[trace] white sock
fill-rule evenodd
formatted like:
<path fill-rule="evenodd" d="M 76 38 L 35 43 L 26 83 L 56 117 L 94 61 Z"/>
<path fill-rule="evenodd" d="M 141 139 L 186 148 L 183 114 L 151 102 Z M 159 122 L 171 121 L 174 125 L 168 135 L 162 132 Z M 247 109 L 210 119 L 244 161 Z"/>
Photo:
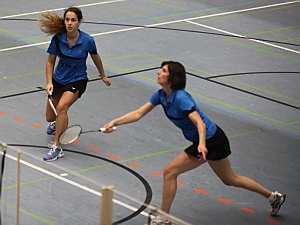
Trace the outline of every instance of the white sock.
<path fill-rule="evenodd" d="M 273 202 L 275 200 L 276 196 L 276 192 L 272 192 L 270 196 L 271 197 L 268 197 L 269 202 Z"/>

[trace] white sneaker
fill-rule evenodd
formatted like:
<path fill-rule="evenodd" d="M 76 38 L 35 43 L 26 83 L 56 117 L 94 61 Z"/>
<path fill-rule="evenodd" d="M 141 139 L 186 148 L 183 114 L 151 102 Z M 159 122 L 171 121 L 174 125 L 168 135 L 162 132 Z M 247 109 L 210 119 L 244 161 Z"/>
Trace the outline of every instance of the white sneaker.
<path fill-rule="evenodd" d="M 48 162 L 56 160 L 59 158 L 63 157 L 64 155 L 63 149 L 60 147 L 56 147 L 58 146 L 53 145 L 49 151 L 44 157 L 44 161 L 48 161 Z"/>
<path fill-rule="evenodd" d="M 275 194 L 275 198 L 271 203 L 270 201 L 271 207 L 270 214 L 271 216 L 275 216 L 278 212 L 281 206 L 284 202 L 286 198 L 286 194 L 282 193 L 280 193 L 276 191 Z"/>
<path fill-rule="evenodd" d="M 55 134 L 56 128 L 56 121 L 52 122 L 50 122 L 47 127 L 47 134 L 51 135 Z"/>
<path fill-rule="evenodd" d="M 163 220 L 158 216 L 157 216 L 152 219 L 151 220 L 149 224 L 150 225 L 172 225 L 172 224 L 171 222 L 167 220 Z"/>

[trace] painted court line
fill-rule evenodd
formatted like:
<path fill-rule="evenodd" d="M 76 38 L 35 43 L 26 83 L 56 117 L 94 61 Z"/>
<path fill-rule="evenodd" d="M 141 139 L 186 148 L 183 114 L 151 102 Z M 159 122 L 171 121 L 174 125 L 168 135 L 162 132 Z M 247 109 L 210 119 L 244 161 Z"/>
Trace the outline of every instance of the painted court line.
<path fill-rule="evenodd" d="M 41 13 L 42 12 L 46 12 L 50 10 L 45 10 L 43 11 L 39 11 L 27 13 L 12 15 L 8 16 L 0 17 L 0 19 L 4 19 L 17 17 L 24 16 L 32 15 Z M 82 5 L 78 5 L 77 7 L 81 8 L 91 6 L 106 4 L 118 2 L 124 1 L 126 0 L 110 0 L 112 1 L 101 2 L 88 4 Z M 66 9 L 66 7 L 62 8 L 51 9 L 54 11 L 57 11 Z"/>
<path fill-rule="evenodd" d="M 226 34 L 233 35 L 239 37 L 246 38 L 246 36 L 245 36 L 230 32 L 220 29 L 209 26 L 202 24 L 191 21 L 187 21 L 185 22 L 193 24 L 199 26 L 200 26 L 213 30 L 221 32 Z M 300 54 L 300 52 L 292 49 L 287 48 L 272 44 L 267 42 L 254 39 L 250 38 L 247 38 L 247 40 L 249 40 L 266 45 L 288 51 L 298 54 Z"/>
<path fill-rule="evenodd" d="M 47 170 L 32 164 L 26 161 L 22 160 L 20 160 L 20 163 L 38 171 L 53 177 L 67 183 L 83 190 L 89 192 L 93 194 L 101 197 L 102 195 L 101 193 L 85 186 L 73 181 L 66 178 L 60 175 L 58 175 Z M 131 206 L 118 200 L 114 199 L 113 198 L 113 202 L 125 208 L 129 209 L 133 211 L 137 211 L 137 208 Z M 5 156 L 13 160 L 17 161 L 17 158 L 11 155 L 7 154 Z M 142 212 L 139 214 L 146 216 L 148 216 L 148 213 L 144 212 Z"/>
<path fill-rule="evenodd" d="M 116 33 L 134 30 L 143 29 L 146 27 L 152 27 L 164 25 L 177 23 L 184 22 L 190 22 L 191 20 L 195 20 L 214 17 L 227 15 L 245 12 L 263 9 L 274 7 L 298 3 L 300 2 L 300 0 L 296 0 L 298 1 L 293 1 L 274 4 L 256 7 L 246 9 L 230 11 L 228 12 L 220 13 L 189 18 L 159 23 L 154 24 L 146 25 L 143 27 L 137 27 L 122 29 L 106 32 L 94 34 L 90 36 L 97 36 Z M 13 50 L 30 47 L 37 46 L 50 43 L 49 40 L 48 42 L 44 42 L 26 45 L 3 49 L 0 49 L 0 52 L 3 52 Z M 18 17 L 20 15 L 14 15 L 9 18 Z M 281 46 L 274 45 L 272 44 L 273 47 L 276 46 L 279 48 Z M 2 18 L 1 16 L 0 20 L 4 18 L 3 16 Z M 8 18 L 9 17 L 5 17 L 6 18 Z"/>

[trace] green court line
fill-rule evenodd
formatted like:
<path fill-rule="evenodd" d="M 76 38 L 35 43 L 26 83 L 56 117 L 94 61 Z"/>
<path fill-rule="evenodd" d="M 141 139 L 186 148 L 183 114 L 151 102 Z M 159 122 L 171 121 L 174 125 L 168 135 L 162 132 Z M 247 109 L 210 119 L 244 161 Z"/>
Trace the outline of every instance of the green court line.
<path fill-rule="evenodd" d="M 32 51 L 34 50 L 31 48 L 26 48 L 28 49 L 14 50 L 6 52 L 0 53 L 0 56 L 4 56 L 16 54 L 27 52 Z"/>
<path fill-rule="evenodd" d="M 300 124 L 300 120 L 298 120 L 296 121 L 290 122 L 279 126 L 279 127 L 283 127 L 292 125 L 296 124 Z M 300 127 L 297 127 L 293 126 L 294 128 L 299 129 L 300 129 Z"/>
<path fill-rule="evenodd" d="M 18 35 L 16 33 L 8 31 L 8 30 L 1 28 L 0 27 L 0 32 L 7 33 L 5 34 L 15 35 L 13 36 Z"/>
<path fill-rule="evenodd" d="M 119 7 L 114 6 L 106 4 L 107 5 L 103 5 L 103 7 L 104 7 L 115 10 L 121 12 L 123 12 L 127 14 L 140 17 L 145 16 L 142 14 L 131 11 L 123 9 Z"/>
<path fill-rule="evenodd" d="M 255 36 L 266 34 L 270 34 L 278 37 L 282 37 L 286 39 L 282 40 L 279 41 L 283 42 L 296 41 L 299 41 L 299 38 L 294 38 L 288 37 L 284 35 L 278 33 L 278 32 L 283 31 L 294 29 L 296 29 L 300 27 L 300 25 L 296 25 L 298 26 L 293 26 L 283 27 L 275 29 L 270 30 L 266 30 L 252 33 L 245 34 L 243 35 L 247 37 L 251 37 L 255 38 Z M 232 37 L 228 37 L 224 39 L 225 41 L 236 40 L 238 43 L 238 38 Z M 253 46 L 265 46 L 262 44 L 256 44 Z"/>
<path fill-rule="evenodd" d="M 248 87 L 253 89 L 258 90 L 265 93 L 279 97 L 295 102 L 298 102 L 299 104 L 300 100 L 296 99 L 286 96 L 272 92 L 264 89 L 260 88 L 250 85 L 245 84 L 238 81 L 237 81 L 230 79 L 226 78 L 226 80 L 230 80 L 231 82 L 236 83 L 240 85 Z"/>
<path fill-rule="evenodd" d="M 243 44 L 235 41 L 230 40 L 232 41 L 227 41 L 237 45 L 250 49 L 262 52 L 263 53 L 264 53 L 275 56 L 287 59 L 292 61 L 299 62 L 300 62 L 300 59 L 294 58 L 280 54 L 269 50 L 263 49 L 250 45 Z M 267 46 L 265 47 L 269 47 L 269 48 L 271 47 Z"/>
<path fill-rule="evenodd" d="M 176 9 L 183 10 L 187 9 L 183 7 L 181 7 L 176 5 L 176 6 L 172 4 L 170 4 L 156 0 L 149 0 L 149 2 L 151 2 L 161 5 Z"/>
<path fill-rule="evenodd" d="M 0 7 L 0 10 L 11 13 L 20 13 L 16 11 L 15 11 L 2 7 Z"/>
<path fill-rule="evenodd" d="M 24 38 L 26 37 L 22 38 L 18 38 L 19 34 L 12 32 L 11 32 L 8 30 L 0 28 L 0 32 L 1 31 L 8 34 L 15 36 L 15 38 L 16 38 L 20 40 L 29 40 L 35 42 L 39 42 L 39 40 L 35 39 L 38 37 L 36 36 L 30 37 Z M 22 52 L 25 50 L 19 50 L 15 51 L 10 51 L 9 54 L 0 54 L 0 56 L 5 55 L 13 54 L 21 52 Z M 17 14 L 21 12 L 9 10 L 5 8 L 2 8 L 0 7 L 1 10 L 6 11 Z M 30 19 L 34 19 L 38 20 L 39 19 L 31 15 L 27 15 L 27 16 L 24 17 Z M 25 52 L 26 51 L 30 51 L 26 49 Z M 37 25 L 38 27 L 38 23 L 37 21 Z"/>
<path fill-rule="evenodd" d="M 300 27 L 298 24 L 297 26 L 293 26 L 277 28 L 277 29 L 266 30 L 258 32 L 244 34 L 244 36 L 249 37 L 255 38 L 254 37 L 254 36 L 266 34 L 270 34 L 276 36 L 280 36 L 280 35 L 286 39 L 286 38 L 290 38 L 288 40 L 297 40 L 300 38 L 292 38 L 285 35 L 278 34 L 278 32 L 290 30 L 299 28 Z M 235 37 L 228 37 L 224 39 L 226 40 L 230 40 L 234 39 L 235 40 L 239 40 L 239 38 Z M 287 40 L 279 40 L 282 42 L 287 41 Z M 262 45 L 264 44 L 259 44 Z"/>
<path fill-rule="evenodd" d="M 155 63 L 151 63 L 135 66 L 126 68 L 126 69 L 111 65 L 109 66 L 111 67 L 118 71 L 123 73 L 124 71 L 125 73 L 128 72 L 133 71 L 146 68 L 158 66 L 157 65 L 156 61 Z"/>
<path fill-rule="evenodd" d="M 273 32 L 267 32 L 270 34 L 274 36 L 283 38 L 285 38 L 279 41 L 283 42 L 287 42 L 285 43 L 292 42 L 300 42 L 300 38 L 296 38 L 295 36 L 295 38 L 289 37 L 285 35 Z"/>
<path fill-rule="evenodd" d="M 11 90 L 2 92 L 0 92 L 0 95 L 4 94 L 2 95 L 4 95 L 12 93 L 16 93 L 20 92 L 25 91 L 37 90 L 37 86 L 33 86 L 29 87 L 18 89 Z M 39 85 L 43 87 L 45 84 L 41 85 Z"/>
<path fill-rule="evenodd" d="M 294 26 L 282 27 L 274 29 L 261 31 L 257 32 L 244 34 L 244 36 L 251 37 L 255 38 L 253 37 L 259 35 L 260 35 L 268 33 L 272 33 L 271 34 L 275 32 L 285 31 L 293 29 L 296 29 L 300 27 L 300 25 L 296 25 L 298 26 Z M 239 38 L 233 37 L 229 37 L 225 38 L 225 40 L 237 39 Z M 285 36 L 284 36 L 285 38 L 287 37 Z"/>
<path fill-rule="evenodd" d="M 265 45 L 266 44 L 256 43 L 258 44 L 254 44 L 250 46 L 257 47 L 270 47 Z M 289 38 L 289 40 L 278 40 L 281 42 L 287 42 L 297 40 L 293 38 Z M 269 33 L 267 34 L 271 34 L 273 33 Z M 276 36 L 275 34 L 274 36 Z M 232 42 L 234 42 L 233 40 Z"/>
<path fill-rule="evenodd" d="M 20 212 L 23 214 L 24 214 L 32 218 L 45 224 L 51 225 L 55 225 L 55 224 L 47 220 L 46 219 L 34 214 L 30 213 L 29 212 L 25 210 L 20 208 L 19 211 Z M 0 200 L 1 204 L 3 204 L 10 207 L 11 208 L 15 209 L 17 208 L 13 205 L 6 202 L 2 200 Z M 4 217 L 5 219 L 5 216 Z"/>
<path fill-rule="evenodd" d="M 39 70 L 41 71 L 36 71 L 34 72 L 21 74 L 17 75 L 9 76 L 5 78 L 0 78 L 0 82 L 2 80 L 6 80 L 18 78 L 27 76 L 36 75 L 43 73 L 45 73 L 45 70 Z"/>
<path fill-rule="evenodd" d="M 191 94 L 205 99 L 217 103 L 221 105 L 227 106 L 227 107 L 235 109 L 239 111 L 240 111 L 256 116 L 272 121 L 280 124 L 284 124 L 285 123 L 279 120 L 267 117 L 251 111 L 249 110 L 244 109 L 240 107 L 236 106 L 233 105 L 219 100 L 213 99 L 213 98 L 198 94 L 199 93 L 190 92 Z"/>
<path fill-rule="evenodd" d="M 122 59 L 127 59 L 133 57 L 138 57 L 143 55 L 143 53 L 131 53 L 133 54 L 121 55 L 120 55 L 116 57 L 112 57 L 107 59 L 103 59 L 104 64 L 106 62 Z"/>
<path fill-rule="evenodd" d="M 272 11 L 280 10 L 289 8 L 293 8 L 299 6 L 300 4 L 300 3 L 298 3 L 291 5 L 279 6 L 271 8 L 265 9 L 261 9 L 253 11 L 244 12 L 220 16 L 218 17 L 214 17 L 202 19 L 195 20 L 195 22 L 205 22 L 221 20 L 225 19 L 229 19 L 237 17 L 239 17 L 247 15 L 252 15 L 269 12 Z"/>
<path fill-rule="evenodd" d="M 255 130 L 247 132 L 237 134 L 229 136 L 227 137 L 230 139 L 232 139 L 238 137 L 245 136 L 245 135 L 257 133 L 263 131 L 260 129 L 256 129 L 258 130 Z"/>
<path fill-rule="evenodd" d="M 222 9 L 232 8 L 234 6 L 239 6 L 250 5 L 254 3 L 261 2 L 263 1 L 251 1 L 253 2 L 249 2 L 232 5 L 229 5 L 217 7 L 203 9 L 190 11 L 186 12 L 176 13 L 160 16 L 155 17 L 151 18 L 152 20 L 160 22 L 164 22 L 165 21 L 161 19 L 164 19 L 180 15 L 187 15 L 197 13 L 197 14 L 206 15 L 203 13 L 207 12 Z M 180 26 L 180 24 L 182 24 L 186 25 L 186 23 L 184 22 L 181 23 L 171 24 L 171 26 Z"/>
<path fill-rule="evenodd" d="M 45 177 L 47 178 L 43 178 L 39 179 L 26 182 L 22 182 L 21 181 L 20 186 L 30 185 L 31 184 L 38 183 L 42 181 L 46 181 L 47 180 L 52 179 L 52 177 Z M 5 190 L 15 189 L 16 187 L 16 185 L 9 185 L 11 186 L 6 186 L 2 188 L 3 192 Z"/>
<path fill-rule="evenodd" d="M 257 32 L 244 34 L 244 36 L 250 36 L 252 37 L 256 35 L 259 35 L 271 32 L 276 32 L 285 31 L 298 28 L 300 27 L 300 25 L 298 25 L 294 26 L 282 27 L 279 28 L 268 30 L 261 31 Z M 227 37 L 229 38 L 225 38 L 228 39 L 237 39 L 234 37 Z"/>

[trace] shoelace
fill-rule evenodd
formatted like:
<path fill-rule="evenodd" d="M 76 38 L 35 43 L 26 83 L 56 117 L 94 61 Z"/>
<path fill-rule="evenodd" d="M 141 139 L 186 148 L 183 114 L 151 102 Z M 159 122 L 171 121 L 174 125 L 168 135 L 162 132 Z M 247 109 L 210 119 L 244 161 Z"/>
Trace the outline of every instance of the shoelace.
<path fill-rule="evenodd" d="M 46 146 L 50 149 L 51 149 L 54 144 L 55 146 L 55 142 L 52 142 Z"/>
<path fill-rule="evenodd" d="M 51 155 L 56 152 L 56 148 L 58 148 L 56 146 L 52 146 L 49 152 L 47 153 L 50 155 Z"/>

